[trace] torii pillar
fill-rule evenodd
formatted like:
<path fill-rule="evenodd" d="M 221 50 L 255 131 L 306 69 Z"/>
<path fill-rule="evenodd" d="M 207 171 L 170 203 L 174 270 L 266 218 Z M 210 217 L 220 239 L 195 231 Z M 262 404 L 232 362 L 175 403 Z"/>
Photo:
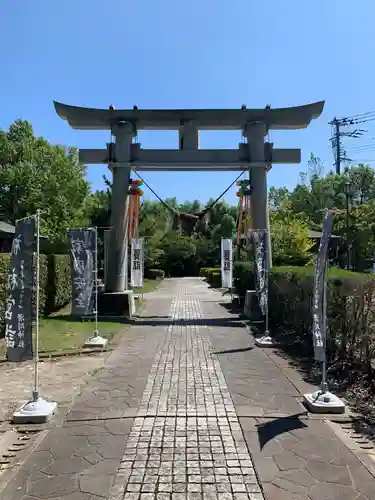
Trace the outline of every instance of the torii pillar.
<path fill-rule="evenodd" d="M 249 171 L 251 182 L 251 188 L 252 190 L 250 206 L 252 219 L 253 230 L 267 230 L 267 254 L 269 270 L 272 266 L 271 238 L 270 231 L 267 184 L 267 171 L 269 166 L 265 157 L 265 145 L 264 138 L 268 131 L 265 122 L 251 122 L 246 125 L 243 134 L 247 138 L 249 158 L 251 163 L 258 163 L 262 165 L 258 167 L 249 167 Z"/>
<path fill-rule="evenodd" d="M 108 260 L 108 271 L 105 277 L 105 290 L 110 293 L 128 291 L 128 226 L 129 204 L 128 193 L 131 168 L 131 148 L 134 131 L 132 124 L 125 122 L 120 122 L 112 127 L 112 132 L 116 139 L 116 164 L 112 164 L 111 167 L 113 174 L 111 216 L 111 232 L 109 240 L 110 252 L 110 257 Z"/>

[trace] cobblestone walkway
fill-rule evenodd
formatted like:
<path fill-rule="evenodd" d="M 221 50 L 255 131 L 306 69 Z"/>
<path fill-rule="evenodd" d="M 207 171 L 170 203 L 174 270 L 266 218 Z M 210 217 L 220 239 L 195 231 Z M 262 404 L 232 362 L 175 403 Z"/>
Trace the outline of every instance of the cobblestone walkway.
<path fill-rule="evenodd" d="M 107 359 L 104 369 L 91 378 L 63 423 L 53 424 L 46 436 L 25 462 L 9 474 L 0 472 L 0 500 L 6 500 L 369 500 L 375 500 L 375 478 L 323 420 L 308 419 L 301 404 L 301 395 L 265 351 L 255 347 L 251 336 L 237 316 L 228 312 L 224 298 L 199 279 L 164 280 L 156 292 L 148 294 L 147 306 L 135 325 L 125 332 L 121 343 Z"/>
<path fill-rule="evenodd" d="M 159 500 L 185 500 L 187 495 L 190 500 L 209 499 L 264 500 L 226 382 L 218 361 L 211 357 L 212 349 L 207 326 L 179 325 L 179 320 L 195 320 L 204 317 L 199 302 L 187 287 L 181 287 L 176 298 L 172 303 L 170 314 L 173 323 L 168 327 L 164 344 L 153 362 L 138 414 L 131 431 L 111 498 L 130 500 L 152 500 L 155 496 Z"/>

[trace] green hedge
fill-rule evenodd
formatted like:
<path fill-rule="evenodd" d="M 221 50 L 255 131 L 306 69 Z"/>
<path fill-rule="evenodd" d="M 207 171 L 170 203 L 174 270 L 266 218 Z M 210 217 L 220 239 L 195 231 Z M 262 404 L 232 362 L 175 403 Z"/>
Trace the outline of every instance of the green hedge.
<path fill-rule="evenodd" d="M 57 311 L 67 305 L 71 300 L 71 280 L 70 255 L 49 255 L 48 258 L 47 286 L 48 296 L 46 303 L 45 314 Z"/>
<path fill-rule="evenodd" d="M 147 272 L 146 277 L 150 279 L 158 279 L 163 280 L 165 277 L 165 273 L 163 270 L 157 269 L 148 269 Z"/>
<path fill-rule="evenodd" d="M 47 315 L 60 309 L 65 305 L 69 303 L 71 299 L 71 282 L 70 257 L 66 255 L 51 255 L 49 256 L 41 255 L 40 260 L 40 314 Z M 4 337 L 4 332 L 5 324 L 4 320 L 5 306 L 7 295 L 7 279 L 10 262 L 10 254 L 0 254 L 0 337 Z M 34 293 L 33 300 L 34 312 L 35 310 L 35 295 Z M 34 262 L 34 270 L 35 268 L 35 260 Z"/>
<path fill-rule="evenodd" d="M 207 280 L 210 285 L 215 288 L 220 288 L 221 286 L 221 271 L 219 270 L 214 270 L 209 273 Z"/>
<path fill-rule="evenodd" d="M 240 297 L 244 297 L 247 289 L 253 289 L 255 285 L 254 282 L 254 267 L 252 263 L 247 261 L 234 261 L 234 282 L 237 292 Z M 221 270 L 218 266 L 213 268 L 200 268 L 200 276 L 205 278 L 210 285 L 214 287 L 221 287 Z"/>
<path fill-rule="evenodd" d="M 370 274 L 356 273 L 332 267 L 328 272 L 327 295 L 327 353 L 331 362 L 335 361 L 338 366 L 354 366 L 371 373 L 374 369 L 375 355 L 375 277 Z M 312 332 L 312 309 L 314 274 L 314 267 L 284 267 L 272 267 L 269 278 L 269 325 L 273 334 L 288 345 L 293 345 L 297 347 L 300 354 L 311 356 L 313 351 Z M 238 295 L 243 298 L 247 289 L 254 289 L 254 275 L 252 262 L 235 262 L 234 268 L 235 284 Z"/>
<path fill-rule="evenodd" d="M 375 279 L 372 275 L 355 273 L 333 268 L 328 272 L 327 297 L 327 352 L 331 362 L 335 360 L 341 363 L 360 366 L 366 370 L 372 370 L 372 362 L 375 356 Z M 270 275 L 269 298 L 270 329 L 277 335 L 282 337 L 290 343 L 299 344 L 301 353 L 311 354 L 313 349 L 312 338 L 312 308 L 314 273 L 314 267 L 279 267 L 272 269 Z"/>
<path fill-rule="evenodd" d="M 213 287 L 218 288 L 220 288 L 221 284 L 221 269 L 216 267 L 214 268 L 201 268 L 200 272 L 200 276 L 204 277 L 208 284 Z"/>
<path fill-rule="evenodd" d="M 205 268 L 201 268 L 199 272 L 199 276 L 207 279 L 209 275 L 211 272 L 220 271 L 220 268 L 218 267 L 203 267 Z"/>
<path fill-rule="evenodd" d="M 234 285 L 236 289 L 238 296 L 243 300 L 246 294 L 246 290 L 251 290 L 255 289 L 254 264 L 248 261 L 234 261 Z"/>

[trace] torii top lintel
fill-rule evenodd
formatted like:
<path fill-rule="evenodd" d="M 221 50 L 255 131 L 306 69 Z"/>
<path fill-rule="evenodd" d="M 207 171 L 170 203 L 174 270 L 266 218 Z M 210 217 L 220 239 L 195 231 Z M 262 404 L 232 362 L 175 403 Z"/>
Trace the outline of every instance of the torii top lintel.
<path fill-rule="evenodd" d="M 202 109 L 196 110 L 192 109 L 178 110 L 171 109 L 157 110 L 131 109 L 127 110 L 88 108 L 68 105 L 54 101 L 55 110 L 62 119 L 67 120 L 70 126 L 75 129 L 90 130 L 107 130 L 119 122 L 131 122 L 137 130 L 178 130 L 185 122 L 194 122 L 197 128 L 201 130 L 243 130 L 248 123 L 258 122 L 265 123 L 269 129 L 289 130 L 306 128 L 312 119 L 318 118 L 324 109 L 324 101 L 293 107 L 272 109 L 268 107 L 264 109 Z"/>

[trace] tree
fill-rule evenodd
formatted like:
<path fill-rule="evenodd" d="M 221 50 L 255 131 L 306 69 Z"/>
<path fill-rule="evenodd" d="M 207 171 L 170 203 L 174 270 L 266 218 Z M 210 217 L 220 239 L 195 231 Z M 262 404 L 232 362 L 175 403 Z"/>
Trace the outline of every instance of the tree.
<path fill-rule="evenodd" d="M 272 210 L 283 210 L 286 203 L 289 201 L 290 193 L 288 189 L 284 187 L 280 188 L 276 188 L 272 186 L 271 187 L 269 191 L 268 198 L 269 208 Z"/>
<path fill-rule="evenodd" d="M 76 149 L 53 145 L 41 137 L 35 137 L 31 125 L 26 121 L 16 120 L 9 128 L 8 132 L 0 131 L 0 210 L 2 218 L 10 223 L 15 225 L 16 220 L 35 214 L 38 208 L 42 211 L 42 228 L 43 234 L 49 237 L 51 241 L 60 241 L 65 239 L 67 228 L 85 224 L 86 219 L 85 208 L 85 201 L 89 191 L 85 167 L 78 162 Z"/>
<path fill-rule="evenodd" d="M 308 235 L 308 221 L 307 217 L 300 214 L 297 215 L 292 212 L 290 202 L 287 202 L 282 211 L 270 210 L 271 240 L 273 265 L 304 265 L 308 263 L 311 258 L 311 251 L 314 244 Z"/>
<path fill-rule="evenodd" d="M 164 253 L 164 255 L 161 260 L 162 267 L 169 276 L 188 276 L 192 274 L 192 268 L 196 268 L 193 264 L 196 253 L 196 246 L 193 241 L 192 238 L 181 234 L 175 231 L 169 231 L 163 238 L 161 242 L 161 247 Z"/>

